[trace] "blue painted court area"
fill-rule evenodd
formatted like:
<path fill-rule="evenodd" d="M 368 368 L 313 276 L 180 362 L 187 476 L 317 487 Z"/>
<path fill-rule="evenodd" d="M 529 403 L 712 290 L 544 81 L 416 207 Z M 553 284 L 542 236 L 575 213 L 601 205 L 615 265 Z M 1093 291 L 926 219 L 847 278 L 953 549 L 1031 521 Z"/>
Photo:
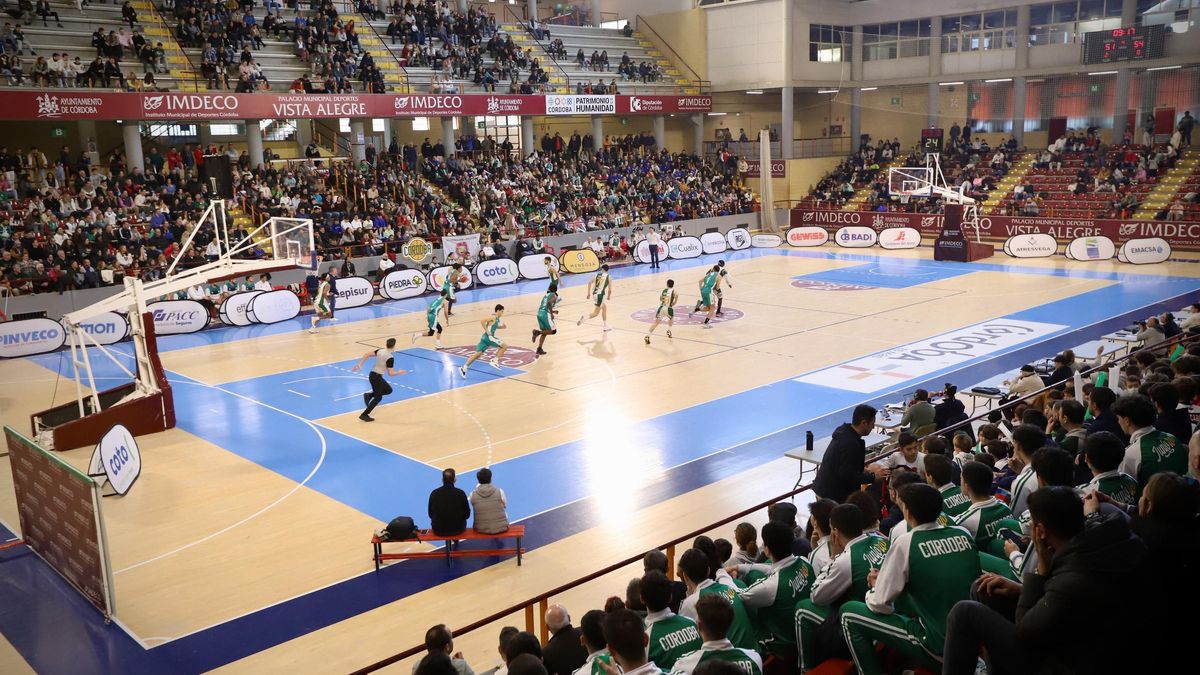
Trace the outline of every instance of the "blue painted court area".
<path fill-rule="evenodd" d="M 295 414 L 305 419 L 314 420 L 363 409 L 362 394 L 370 389 L 366 378 L 372 364 L 370 358 L 359 373 L 350 370 L 358 361 L 352 360 L 314 366 L 222 384 L 223 389 Z M 472 386 L 524 373 L 519 370 L 502 366 L 497 370 L 482 359 L 474 363 L 467 379 L 461 377 L 456 370 L 466 361 L 463 357 L 420 348 L 394 352 L 394 368 L 406 371 L 405 375 L 385 377 L 393 387 L 393 393 L 384 399 L 384 405 L 467 386 Z"/>
<path fill-rule="evenodd" d="M 797 276 L 793 280 L 804 280 L 861 285 L 879 288 L 904 289 L 919 285 L 952 278 L 976 271 L 958 266 L 949 266 L 932 264 L 928 261 L 916 259 L 891 259 Z"/>

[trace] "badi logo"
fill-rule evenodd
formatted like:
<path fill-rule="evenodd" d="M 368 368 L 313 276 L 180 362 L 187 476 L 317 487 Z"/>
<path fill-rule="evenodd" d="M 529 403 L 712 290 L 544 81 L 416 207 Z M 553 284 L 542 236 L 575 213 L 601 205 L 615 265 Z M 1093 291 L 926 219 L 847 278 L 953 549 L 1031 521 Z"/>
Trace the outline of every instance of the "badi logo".
<path fill-rule="evenodd" d="M 874 245 L 878 239 L 878 235 L 873 229 L 863 226 L 851 226 L 838 229 L 836 236 L 836 242 L 841 246 L 855 248 L 869 247 Z"/>

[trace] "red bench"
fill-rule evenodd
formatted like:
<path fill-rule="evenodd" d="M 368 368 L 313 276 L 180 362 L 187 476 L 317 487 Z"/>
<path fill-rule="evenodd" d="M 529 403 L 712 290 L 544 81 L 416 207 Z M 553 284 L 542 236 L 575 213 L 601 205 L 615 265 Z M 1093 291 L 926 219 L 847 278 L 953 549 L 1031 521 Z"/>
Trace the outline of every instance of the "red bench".
<path fill-rule="evenodd" d="M 381 568 L 381 563 L 386 560 L 395 560 L 444 557 L 448 566 L 452 557 L 487 557 L 505 555 L 516 555 L 517 565 L 521 565 L 524 550 L 522 543 L 525 531 L 524 525 L 512 525 L 503 533 L 491 534 L 479 533 L 470 528 L 459 534 L 453 535 L 437 535 L 431 530 L 418 530 L 416 536 L 412 539 L 394 541 L 381 539 L 376 535 L 372 537 L 373 555 L 376 572 Z M 394 553 L 383 553 L 381 545 L 392 543 L 435 542 L 444 541 L 444 552 L 432 551 L 421 551 Z M 464 549 L 451 546 L 451 542 L 466 540 L 495 540 L 515 537 L 516 546 L 507 548 L 481 549 Z"/>

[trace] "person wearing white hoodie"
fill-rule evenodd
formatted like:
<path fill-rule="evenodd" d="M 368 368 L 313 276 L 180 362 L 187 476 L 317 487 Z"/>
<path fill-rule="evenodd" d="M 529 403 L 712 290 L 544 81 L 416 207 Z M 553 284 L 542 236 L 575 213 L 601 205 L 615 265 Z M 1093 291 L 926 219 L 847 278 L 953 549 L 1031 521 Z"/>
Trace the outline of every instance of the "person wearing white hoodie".
<path fill-rule="evenodd" d="M 506 531 L 509 527 L 506 511 L 507 502 L 504 491 L 492 485 L 492 473 L 490 469 L 484 468 L 477 471 L 477 479 L 479 483 L 469 496 L 469 500 L 474 516 L 473 529 L 477 532 L 487 534 L 497 534 Z"/>

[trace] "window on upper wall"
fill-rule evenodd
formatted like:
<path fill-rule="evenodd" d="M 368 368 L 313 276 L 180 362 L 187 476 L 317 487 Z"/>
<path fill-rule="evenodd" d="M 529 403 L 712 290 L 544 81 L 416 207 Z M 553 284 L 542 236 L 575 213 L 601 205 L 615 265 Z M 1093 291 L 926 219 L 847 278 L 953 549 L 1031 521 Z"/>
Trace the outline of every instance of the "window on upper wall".
<path fill-rule="evenodd" d="M 1155 2 L 1138 1 L 1138 20 L 1144 25 L 1165 25 L 1174 33 L 1182 33 L 1187 32 L 1193 23 L 1200 19 L 1200 0 L 1159 0 Z"/>
<path fill-rule="evenodd" d="M 947 53 L 993 49 L 1012 48 L 1014 44 L 1016 20 L 1016 9 L 1007 9 L 972 13 L 942 18 L 943 35 L 942 40 L 942 52 Z"/>
<path fill-rule="evenodd" d="M 809 56 L 811 62 L 850 62 L 850 45 L 852 38 L 852 27 L 831 25 L 810 24 Z"/>
<path fill-rule="evenodd" d="M 863 27 L 864 37 L 864 61 L 883 60 L 921 56 L 928 56 L 932 23 L 933 19 L 923 19 L 867 25 Z"/>

